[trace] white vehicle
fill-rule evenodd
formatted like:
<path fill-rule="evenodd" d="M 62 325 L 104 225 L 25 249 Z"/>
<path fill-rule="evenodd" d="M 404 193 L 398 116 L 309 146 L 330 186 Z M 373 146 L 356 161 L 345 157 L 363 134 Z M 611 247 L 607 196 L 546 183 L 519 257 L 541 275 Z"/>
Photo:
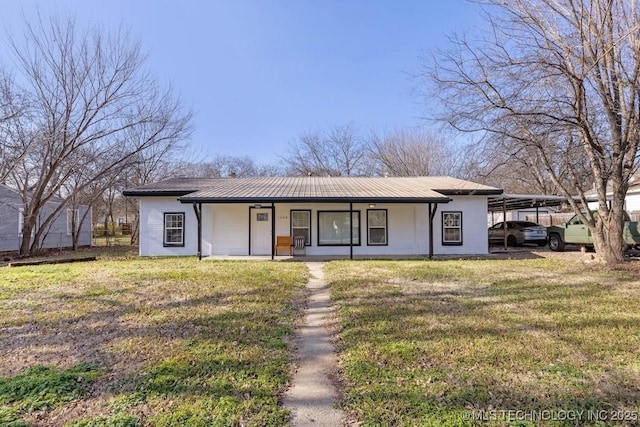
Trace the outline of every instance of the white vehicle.
<path fill-rule="evenodd" d="M 516 246 L 528 243 L 536 244 L 539 246 L 545 246 L 547 243 L 547 228 L 536 223 L 524 221 L 507 221 L 506 237 L 506 241 L 509 246 Z M 503 243 L 505 238 L 504 222 L 499 222 L 488 229 L 489 243 Z"/>

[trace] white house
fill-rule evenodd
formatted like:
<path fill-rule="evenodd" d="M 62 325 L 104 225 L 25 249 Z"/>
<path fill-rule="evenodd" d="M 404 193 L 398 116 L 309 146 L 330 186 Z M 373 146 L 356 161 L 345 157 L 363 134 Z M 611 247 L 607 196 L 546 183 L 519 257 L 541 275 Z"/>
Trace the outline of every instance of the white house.
<path fill-rule="evenodd" d="M 449 177 L 366 178 L 362 177 L 272 177 L 267 178 L 228 178 L 210 179 L 176 178 L 124 191 L 124 196 L 139 197 L 140 239 L 140 256 L 178 255 L 274 255 L 275 236 L 292 236 L 304 239 L 305 255 L 344 256 L 426 255 L 455 254 L 488 254 L 487 222 L 487 197 L 503 193 L 501 189 Z"/>
<path fill-rule="evenodd" d="M 630 178 L 628 191 L 625 196 L 624 208 L 628 213 L 637 215 L 640 214 L 640 173 L 637 173 Z M 594 189 L 584 194 L 590 200 L 592 200 L 588 205 L 590 209 L 598 209 L 597 193 Z M 611 186 L 609 182 L 607 186 L 607 198 L 609 201 L 612 196 Z"/>
<path fill-rule="evenodd" d="M 74 209 L 62 209 L 48 225 L 43 230 L 45 219 L 63 202 L 55 198 L 46 203 L 39 213 L 34 233 L 38 230 L 43 231 L 40 247 L 44 249 L 72 247 L 72 227 L 76 227 L 79 246 L 90 246 L 92 242 L 91 227 L 91 206 L 81 205 Z M 5 185 L 0 184 L 0 225 L 0 252 L 13 252 L 19 250 L 22 237 L 22 229 L 24 222 L 22 194 Z M 89 218 L 82 222 L 81 218 Z"/>

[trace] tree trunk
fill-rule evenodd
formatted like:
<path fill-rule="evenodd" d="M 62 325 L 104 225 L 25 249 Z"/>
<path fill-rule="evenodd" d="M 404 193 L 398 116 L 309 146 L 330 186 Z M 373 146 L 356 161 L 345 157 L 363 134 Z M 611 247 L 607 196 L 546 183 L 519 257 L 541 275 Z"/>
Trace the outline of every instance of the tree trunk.
<path fill-rule="evenodd" d="M 135 218 L 132 222 L 131 239 L 131 245 L 134 245 L 138 243 L 139 233 L 139 219 L 137 214 Z"/>
<path fill-rule="evenodd" d="M 109 224 L 109 218 L 110 212 L 108 212 L 105 214 L 104 225 L 104 230 L 105 244 L 106 246 L 110 246 L 110 238 L 108 226 Z"/>
<path fill-rule="evenodd" d="M 617 241 L 613 234 L 606 233 L 604 225 L 601 225 L 602 221 L 599 221 L 592 232 L 592 236 L 595 250 L 599 259 L 607 264 L 616 264 L 624 262 L 624 250 L 623 245 L 620 244 L 619 240 Z"/>
<path fill-rule="evenodd" d="M 26 256 L 30 255 L 30 244 L 31 240 L 32 232 L 34 225 L 32 220 L 28 220 L 26 216 L 24 219 L 24 224 L 22 230 L 22 236 L 20 244 L 19 254 L 22 256 Z"/>

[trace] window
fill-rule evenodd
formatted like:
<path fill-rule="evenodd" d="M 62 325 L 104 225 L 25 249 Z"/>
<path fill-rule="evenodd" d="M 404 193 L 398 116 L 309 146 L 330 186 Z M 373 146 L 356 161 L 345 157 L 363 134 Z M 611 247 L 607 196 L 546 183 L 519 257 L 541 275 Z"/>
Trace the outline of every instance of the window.
<path fill-rule="evenodd" d="M 164 213 L 164 240 L 163 242 L 164 246 L 184 246 L 184 213 Z"/>
<path fill-rule="evenodd" d="M 269 217 L 268 213 L 256 213 L 256 221 L 260 222 L 264 222 L 269 221 Z"/>
<path fill-rule="evenodd" d="M 442 245 L 462 245 L 462 212 L 442 212 Z"/>
<path fill-rule="evenodd" d="M 360 211 L 352 211 L 351 222 L 349 216 L 349 211 L 318 211 L 318 245 L 325 246 L 349 246 L 352 238 L 353 245 L 360 245 Z M 350 233 L 349 229 L 350 222 L 352 226 Z"/>
<path fill-rule="evenodd" d="M 387 245 L 387 209 L 369 209 L 367 212 L 367 245 Z"/>
<path fill-rule="evenodd" d="M 67 209 L 67 235 L 72 235 L 75 228 L 76 231 L 78 227 L 78 225 L 79 213 L 77 209 L 73 210 L 69 209 Z"/>
<path fill-rule="evenodd" d="M 310 232 L 311 226 L 311 210 L 290 210 L 291 224 L 291 235 L 295 240 L 295 237 L 301 236 L 305 238 L 305 246 L 311 246 L 311 236 Z"/>

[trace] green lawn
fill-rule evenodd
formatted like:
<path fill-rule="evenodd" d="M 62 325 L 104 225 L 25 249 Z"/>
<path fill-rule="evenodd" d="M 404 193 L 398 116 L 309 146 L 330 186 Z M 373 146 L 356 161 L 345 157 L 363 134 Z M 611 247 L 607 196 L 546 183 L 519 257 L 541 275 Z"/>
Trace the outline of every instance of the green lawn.
<path fill-rule="evenodd" d="M 565 425 L 640 425 L 640 279 L 637 271 L 609 271 L 577 263 L 541 259 L 535 260 L 403 261 L 335 261 L 324 270 L 339 312 L 339 358 L 344 380 L 344 407 L 352 419 L 366 425 Z M 291 374 L 289 339 L 309 273 L 303 263 L 198 261 L 194 258 L 140 258 L 122 249 L 112 255 L 101 251 L 97 262 L 0 269 L 0 425 L 141 426 L 284 425 L 288 414 L 278 403 Z"/>
<path fill-rule="evenodd" d="M 288 344 L 308 273 L 304 264 L 292 263 L 198 261 L 194 258 L 139 259 L 127 252 L 95 262 L 10 268 L 0 266 L 0 425 L 135 426 L 179 426 L 284 425 L 288 414 L 278 403 L 290 377 L 291 348 Z"/>
<path fill-rule="evenodd" d="M 607 271 L 579 263 L 569 264 L 555 259 L 521 260 L 331 262 L 324 271 L 340 316 L 339 357 L 345 380 L 343 405 L 353 419 L 367 426 L 383 425 L 448 426 L 475 425 L 640 425 L 640 277 L 637 271 Z"/>

